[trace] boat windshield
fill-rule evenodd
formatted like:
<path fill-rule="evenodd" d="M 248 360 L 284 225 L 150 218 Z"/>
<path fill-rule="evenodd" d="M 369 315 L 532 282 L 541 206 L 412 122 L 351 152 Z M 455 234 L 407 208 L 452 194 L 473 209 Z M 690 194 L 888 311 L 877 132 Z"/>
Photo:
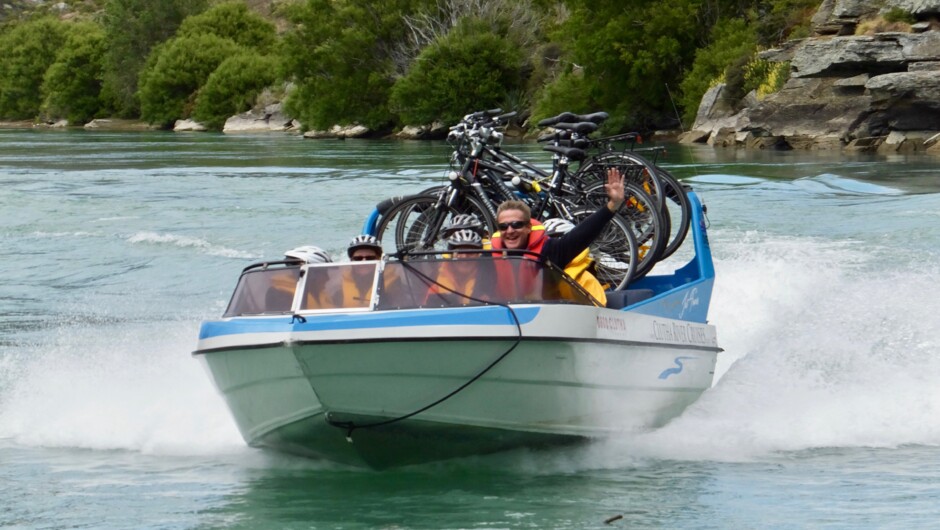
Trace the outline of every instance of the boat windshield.
<path fill-rule="evenodd" d="M 487 255 L 472 257 L 458 254 L 438 259 L 423 259 L 387 262 L 383 271 L 378 300 L 377 309 L 397 309 L 427 307 L 446 307 L 512 303 L 531 303 L 544 302 L 595 305 L 595 300 L 561 270 L 547 266 L 538 261 L 521 257 L 491 257 Z"/>
<path fill-rule="evenodd" d="M 275 314 L 291 312 L 297 283 L 301 276 L 301 268 L 299 264 L 286 265 L 282 263 L 274 264 L 260 264 L 247 268 L 242 274 L 234 292 L 224 316 L 227 317 L 250 314 L 261 314 L 270 313 Z"/>
<path fill-rule="evenodd" d="M 260 264 L 247 268 L 243 273 L 224 316 L 279 314 L 289 314 L 295 311 L 358 311 L 453 307 L 513 303 L 563 303 L 595 305 L 596 301 L 568 276 L 558 269 L 534 260 L 521 257 L 469 256 L 458 254 L 454 255 L 413 257 L 405 261 L 336 263 L 299 266 L 291 263 L 277 265 Z"/>

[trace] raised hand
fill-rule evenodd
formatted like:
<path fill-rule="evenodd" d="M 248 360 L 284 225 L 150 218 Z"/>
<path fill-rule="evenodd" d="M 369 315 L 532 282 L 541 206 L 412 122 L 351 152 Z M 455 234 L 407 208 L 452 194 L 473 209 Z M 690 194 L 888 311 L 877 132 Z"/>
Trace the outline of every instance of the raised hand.
<path fill-rule="evenodd" d="M 607 206 L 612 212 L 616 212 L 623 203 L 625 199 L 624 182 L 624 178 L 620 171 L 614 167 L 610 167 L 607 171 L 607 181 L 605 184 L 605 191 L 607 192 L 609 200 Z"/>

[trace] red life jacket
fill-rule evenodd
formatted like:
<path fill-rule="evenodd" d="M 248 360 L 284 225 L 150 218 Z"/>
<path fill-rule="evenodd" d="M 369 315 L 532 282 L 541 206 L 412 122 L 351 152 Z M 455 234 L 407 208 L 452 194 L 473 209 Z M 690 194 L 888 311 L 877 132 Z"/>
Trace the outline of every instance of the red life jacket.
<path fill-rule="evenodd" d="M 528 243 L 525 250 L 540 254 L 548 238 L 545 232 L 545 227 L 538 221 L 534 219 L 530 219 L 530 223 L 531 231 L 528 237 Z M 505 248 L 501 234 L 498 230 L 491 237 L 491 245 L 492 249 L 500 250 Z M 535 259 L 533 255 L 527 255 L 528 258 Z"/>
<path fill-rule="evenodd" d="M 499 259 L 499 254 L 493 254 L 496 261 L 497 287 L 497 297 L 506 301 L 537 300 L 542 299 L 541 278 L 532 270 L 518 270 L 528 268 L 525 263 L 513 263 L 513 261 Z M 538 260 L 548 238 L 545 232 L 545 228 L 538 220 L 530 219 L 531 232 L 528 237 L 528 242 L 525 249 L 535 254 L 527 254 L 523 256 L 530 260 Z M 500 232 L 495 232 L 491 237 L 491 249 L 499 250 L 506 249 Z"/>

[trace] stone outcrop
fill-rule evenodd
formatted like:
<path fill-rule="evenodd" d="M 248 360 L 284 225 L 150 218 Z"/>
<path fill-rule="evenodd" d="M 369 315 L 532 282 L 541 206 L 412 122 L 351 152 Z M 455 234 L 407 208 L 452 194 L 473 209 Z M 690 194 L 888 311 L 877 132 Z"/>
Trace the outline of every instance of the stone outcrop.
<path fill-rule="evenodd" d="M 834 149 L 894 151 L 926 150 L 931 147 L 923 143 L 940 130 L 940 31 L 929 21 L 928 29 L 920 33 L 886 32 L 869 35 L 850 35 L 864 20 L 897 6 L 921 18 L 936 17 L 940 10 L 940 0 L 824 0 L 813 20 L 817 37 L 789 42 L 777 49 L 763 52 L 760 57 L 771 62 L 790 62 L 790 77 L 781 90 L 758 102 L 752 93 L 743 101 L 727 101 L 724 85 L 715 86 L 703 97 L 693 129 L 680 139 L 685 142 L 706 142 L 712 145 L 763 148 Z"/>
<path fill-rule="evenodd" d="M 281 103 L 274 103 L 266 106 L 262 109 L 253 110 L 233 116 L 227 119 L 223 127 L 223 133 L 248 133 L 271 132 L 299 132 L 301 126 L 298 121 L 284 114 Z"/>
<path fill-rule="evenodd" d="M 372 132 L 368 127 L 356 124 L 343 126 L 335 125 L 328 130 L 324 131 L 311 130 L 304 133 L 303 137 L 310 139 L 337 138 L 335 139 L 359 138 L 368 137 Z"/>

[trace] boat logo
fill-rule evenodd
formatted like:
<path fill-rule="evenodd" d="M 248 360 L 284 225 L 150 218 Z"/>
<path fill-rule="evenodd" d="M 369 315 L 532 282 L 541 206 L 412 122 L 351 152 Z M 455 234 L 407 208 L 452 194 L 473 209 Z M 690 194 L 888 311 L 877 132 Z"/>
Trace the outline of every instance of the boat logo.
<path fill-rule="evenodd" d="M 682 361 L 686 360 L 695 359 L 696 357 L 683 356 L 679 356 L 674 359 L 675 367 L 668 368 L 664 370 L 659 374 L 658 379 L 664 380 L 673 375 L 681 373 L 684 367 Z"/>
<path fill-rule="evenodd" d="M 697 287 L 686 292 L 683 297 L 682 304 L 682 309 L 680 313 L 678 318 L 681 319 L 683 318 L 687 310 L 699 305 L 700 301 L 698 295 L 698 291 Z"/>

